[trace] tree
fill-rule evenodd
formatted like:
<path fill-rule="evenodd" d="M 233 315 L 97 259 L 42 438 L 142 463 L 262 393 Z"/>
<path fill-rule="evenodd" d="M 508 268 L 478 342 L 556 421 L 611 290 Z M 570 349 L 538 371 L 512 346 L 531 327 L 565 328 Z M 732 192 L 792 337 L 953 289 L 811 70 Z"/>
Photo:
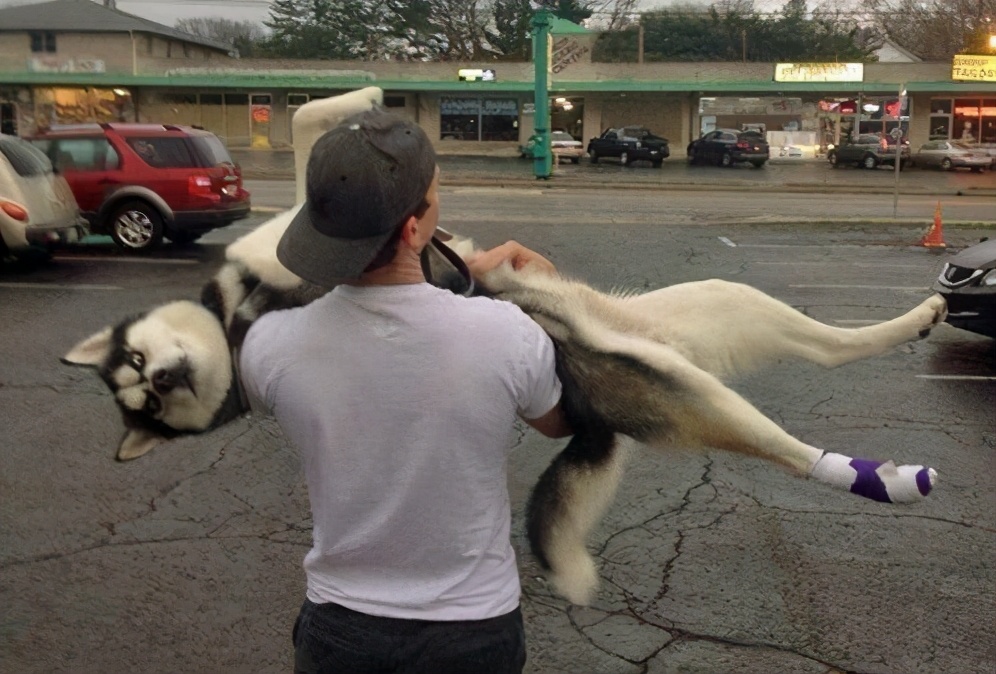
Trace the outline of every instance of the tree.
<path fill-rule="evenodd" d="M 306 59 L 374 59 L 391 55 L 399 46 L 393 42 L 398 9 L 405 4 L 394 0 L 275 0 L 270 7 L 270 19 L 263 23 L 273 31 L 265 46 L 268 55 Z"/>
<path fill-rule="evenodd" d="M 859 39 L 857 23 L 840 13 L 824 12 L 808 16 L 804 0 L 789 0 L 780 12 L 773 16 L 767 16 L 755 10 L 749 1 L 738 0 L 704 8 L 693 5 L 680 5 L 644 13 L 638 19 L 644 31 L 644 61 L 747 61 L 850 60 L 865 61 L 873 59 L 871 46 Z M 603 35 L 596 45 L 593 58 L 602 61 L 637 61 L 635 31 Z"/>
<path fill-rule="evenodd" d="M 232 45 L 244 57 L 258 56 L 266 39 L 267 34 L 262 25 L 249 21 L 236 21 L 219 17 L 191 18 L 177 20 L 174 26 L 177 30 L 201 37 Z"/>
<path fill-rule="evenodd" d="M 947 61 L 957 53 L 989 53 L 987 42 L 989 33 L 996 33 L 996 0 L 868 0 L 869 20 L 879 33 L 909 51 L 926 60 Z"/>

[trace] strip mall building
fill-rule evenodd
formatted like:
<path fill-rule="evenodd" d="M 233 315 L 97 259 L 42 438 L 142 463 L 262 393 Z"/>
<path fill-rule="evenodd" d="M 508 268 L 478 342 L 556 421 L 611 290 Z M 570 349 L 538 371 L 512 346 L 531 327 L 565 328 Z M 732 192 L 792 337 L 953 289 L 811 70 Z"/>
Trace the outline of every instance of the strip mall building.
<path fill-rule="evenodd" d="M 418 122 L 439 147 L 471 153 L 512 152 L 531 135 L 533 127 L 533 67 L 530 62 L 438 63 L 302 61 L 239 59 L 225 45 L 196 37 L 84 0 L 58 0 L 0 10 L 0 130 L 25 136 L 51 125 L 96 121 L 133 121 L 198 125 L 213 131 L 234 148 L 284 149 L 292 146 L 291 120 L 296 109 L 310 101 L 372 85 L 384 89 L 386 105 Z M 585 141 L 608 127 L 642 125 L 670 139 L 673 155 L 681 156 L 687 143 L 711 128 L 764 128 L 773 147 L 796 146 L 815 153 L 853 132 L 888 132 L 900 126 L 914 147 L 933 139 L 963 139 L 996 148 L 996 56 L 958 56 L 955 63 L 889 62 L 857 64 L 689 63 L 592 63 L 591 48 L 595 35 L 564 21 L 553 29 L 550 82 L 552 126 Z"/>

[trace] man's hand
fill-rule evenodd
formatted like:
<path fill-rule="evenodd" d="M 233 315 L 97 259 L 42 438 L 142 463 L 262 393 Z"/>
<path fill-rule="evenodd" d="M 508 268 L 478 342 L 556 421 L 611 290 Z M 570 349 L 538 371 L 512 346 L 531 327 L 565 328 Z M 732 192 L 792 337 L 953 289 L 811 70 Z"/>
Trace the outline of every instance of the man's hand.
<path fill-rule="evenodd" d="M 528 266 L 537 271 L 550 274 L 556 274 L 556 268 L 549 260 L 538 253 L 514 241 L 509 241 L 504 244 L 479 253 L 467 261 L 468 268 L 473 276 L 477 278 L 498 267 L 506 261 L 510 262 L 514 270 L 518 271 Z"/>

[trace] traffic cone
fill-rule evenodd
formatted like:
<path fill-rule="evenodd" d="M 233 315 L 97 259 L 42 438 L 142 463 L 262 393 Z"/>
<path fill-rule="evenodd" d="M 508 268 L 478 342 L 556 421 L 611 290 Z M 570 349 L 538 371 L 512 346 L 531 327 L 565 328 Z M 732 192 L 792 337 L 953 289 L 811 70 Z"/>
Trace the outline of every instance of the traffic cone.
<path fill-rule="evenodd" d="M 919 245 L 929 248 L 947 248 L 943 238 L 943 229 L 941 205 L 939 200 L 935 211 L 933 221 L 927 232 L 921 240 Z"/>

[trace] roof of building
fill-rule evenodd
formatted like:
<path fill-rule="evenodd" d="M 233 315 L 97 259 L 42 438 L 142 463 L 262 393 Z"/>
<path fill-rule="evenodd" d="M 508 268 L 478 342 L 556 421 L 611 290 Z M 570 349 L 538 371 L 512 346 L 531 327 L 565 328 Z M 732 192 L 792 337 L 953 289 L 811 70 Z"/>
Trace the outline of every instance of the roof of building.
<path fill-rule="evenodd" d="M 72 33 L 109 32 L 142 32 L 208 47 L 226 52 L 233 52 L 233 47 L 226 43 L 194 35 L 99 4 L 90 0 L 53 0 L 46 2 L 25 4 L 0 9 L 0 32 L 47 31 Z"/>
<path fill-rule="evenodd" d="M 894 41 L 886 37 L 882 39 L 882 43 L 876 51 L 877 52 L 885 47 L 893 50 L 907 59 L 907 62 L 921 62 L 924 60 L 908 50 L 904 48 Z"/>

